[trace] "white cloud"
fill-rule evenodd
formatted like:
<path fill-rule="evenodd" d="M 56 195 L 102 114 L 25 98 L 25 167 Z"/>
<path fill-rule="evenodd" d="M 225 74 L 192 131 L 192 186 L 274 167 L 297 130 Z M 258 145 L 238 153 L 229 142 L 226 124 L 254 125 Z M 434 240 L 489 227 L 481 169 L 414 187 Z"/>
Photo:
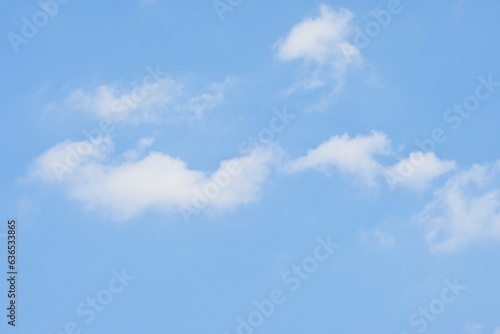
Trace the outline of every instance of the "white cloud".
<path fill-rule="evenodd" d="M 361 66 L 363 60 L 359 48 L 352 44 L 349 40 L 354 33 L 353 22 L 353 15 L 349 10 L 342 8 L 337 11 L 326 5 L 320 5 L 319 9 L 320 13 L 319 17 L 313 18 L 307 18 L 294 26 L 286 38 L 278 41 L 275 45 L 278 49 L 276 56 L 282 61 L 303 60 L 306 68 L 304 73 L 296 86 L 306 89 L 313 89 L 325 86 L 333 86 L 333 94 L 342 86 L 347 71 L 350 66 Z"/>
<path fill-rule="evenodd" d="M 391 185 L 401 185 L 416 189 L 423 189 L 429 187 L 432 181 L 438 177 L 456 168 L 456 163 L 453 161 L 441 160 L 432 152 L 425 153 L 418 151 L 411 153 L 408 158 L 399 161 L 398 163 L 391 167 L 387 168 L 386 173 L 387 182 Z"/>
<path fill-rule="evenodd" d="M 494 334 L 500 334 L 500 327 L 497 327 L 494 332 Z"/>
<path fill-rule="evenodd" d="M 159 152 L 151 152 L 143 158 L 130 161 L 114 161 L 102 159 L 102 153 L 109 153 L 108 146 L 104 147 L 103 143 L 112 144 L 110 140 L 101 138 L 95 144 L 86 141 L 86 145 L 94 147 L 92 153 L 81 159 L 68 173 L 64 173 L 63 183 L 69 192 L 70 197 L 82 203 L 89 210 L 103 213 L 117 220 L 125 220 L 133 218 L 150 209 L 174 211 L 183 206 L 194 206 L 193 201 L 200 192 L 207 203 L 202 209 L 222 210 L 234 208 L 241 204 L 252 202 L 258 198 L 260 188 L 270 172 L 270 167 L 279 155 L 279 147 L 271 146 L 257 148 L 249 155 L 220 162 L 219 168 L 213 173 L 189 169 L 184 161 Z M 53 167 L 54 160 L 65 164 L 67 152 L 66 147 L 74 148 L 83 142 L 76 143 L 67 141 L 48 150 L 37 158 L 31 168 L 31 176 L 53 183 L 58 179 Z M 142 139 L 138 147 L 144 147 L 152 142 L 148 139 Z"/>
<path fill-rule="evenodd" d="M 179 81 L 172 78 L 161 72 L 158 68 L 154 71 L 148 67 L 149 74 L 145 76 L 141 83 L 125 86 L 117 83 L 102 85 L 93 91 L 78 89 L 72 91 L 64 104 L 65 108 L 81 110 L 101 118 L 108 118 L 112 120 L 131 120 L 154 121 L 166 119 L 202 117 L 203 113 L 212 109 L 224 102 L 224 91 L 233 84 L 233 79 L 227 78 L 223 83 L 212 83 L 203 91 L 195 92 Z"/>
<path fill-rule="evenodd" d="M 346 134 L 339 136 L 334 136 L 314 149 L 309 150 L 306 156 L 297 159 L 288 163 L 284 168 L 289 172 L 296 172 L 311 168 L 328 171 L 329 167 L 334 167 L 342 172 L 354 175 L 369 185 L 375 185 L 375 178 L 382 174 L 384 169 L 374 158 L 375 155 L 386 154 L 390 154 L 390 141 L 384 133 L 374 132 L 368 136 L 358 136 L 351 138 Z"/>
<path fill-rule="evenodd" d="M 490 240 L 500 241 L 500 190 L 492 187 L 491 183 L 497 181 L 500 168 L 500 161 L 492 165 L 475 165 L 469 170 L 461 172 L 451 177 L 444 186 L 434 192 L 434 199 L 415 217 L 425 231 L 425 237 L 433 252 L 442 253 L 454 253 L 472 244 Z"/>

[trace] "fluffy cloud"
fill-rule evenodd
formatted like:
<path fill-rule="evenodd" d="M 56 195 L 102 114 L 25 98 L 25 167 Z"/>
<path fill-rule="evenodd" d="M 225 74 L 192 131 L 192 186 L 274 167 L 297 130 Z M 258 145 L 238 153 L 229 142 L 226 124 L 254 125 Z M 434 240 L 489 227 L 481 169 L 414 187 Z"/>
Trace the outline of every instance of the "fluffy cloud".
<path fill-rule="evenodd" d="M 376 185 L 376 179 L 381 176 L 385 176 L 387 183 L 391 186 L 399 185 L 421 190 L 427 188 L 433 180 L 455 168 L 456 164 L 452 161 L 441 160 L 431 152 L 426 153 L 416 152 L 411 153 L 408 158 L 402 160 L 391 166 L 384 166 L 376 160 L 376 156 L 392 154 L 390 141 L 385 134 L 378 132 L 373 132 L 369 136 L 358 135 L 352 138 L 347 134 L 340 136 L 334 136 L 314 149 L 309 150 L 306 155 L 285 164 L 284 170 L 293 173 L 312 168 L 326 171 L 333 167 L 344 173 L 353 175 L 359 180 L 370 186 Z"/>
<path fill-rule="evenodd" d="M 500 168 L 500 161 L 492 165 L 475 165 L 469 170 L 458 173 L 450 178 L 444 186 L 434 192 L 434 199 L 415 217 L 425 232 L 425 237 L 433 252 L 440 253 L 454 253 L 472 244 L 488 240 L 500 241 L 500 191 L 490 185 L 498 180 L 498 175 Z"/>
<path fill-rule="evenodd" d="M 278 59 L 285 61 L 298 60 L 304 60 L 306 69 L 297 86 L 307 89 L 313 89 L 333 84 L 335 93 L 343 83 L 349 66 L 360 66 L 363 60 L 359 49 L 349 41 L 354 33 L 352 20 L 354 15 L 348 10 L 342 8 L 337 11 L 326 5 L 321 5 L 319 9 L 320 13 L 319 17 L 306 19 L 294 26 L 286 38 L 279 40 L 276 44 Z"/>
<path fill-rule="evenodd" d="M 456 163 L 453 161 L 441 160 L 432 152 L 425 153 L 418 151 L 410 153 L 409 157 L 400 161 L 392 167 L 387 168 L 386 173 L 387 182 L 393 186 L 397 185 L 406 186 L 415 189 L 423 189 L 429 187 L 432 181 L 438 177 L 456 168 Z"/>
<path fill-rule="evenodd" d="M 284 168 L 289 172 L 296 172 L 311 168 L 327 171 L 330 167 L 334 167 L 344 173 L 352 174 L 360 179 L 370 185 L 375 185 L 375 178 L 382 174 L 384 169 L 374 158 L 375 154 L 390 154 L 390 141 L 384 133 L 374 132 L 368 136 L 358 136 L 351 138 L 346 134 L 339 136 L 334 136 L 314 149 L 308 150 L 307 155 L 290 162 Z"/>
<path fill-rule="evenodd" d="M 232 85 L 233 79 L 227 78 L 224 82 L 211 84 L 203 91 L 194 92 L 181 82 L 170 77 L 165 73 L 161 72 L 158 67 L 154 70 L 148 66 L 148 73 L 141 82 L 132 84 L 126 86 L 116 83 L 98 86 L 93 92 L 82 89 L 74 89 L 64 103 L 65 108 L 81 110 L 101 118 L 107 118 L 113 120 L 144 120 L 148 121 L 165 119 L 202 117 L 203 113 L 210 110 L 223 103 L 225 90 Z"/>
<path fill-rule="evenodd" d="M 62 183 L 68 190 L 70 197 L 82 203 L 89 210 L 103 213 L 117 220 L 125 220 L 130 219 L 150 209 L 169 211 L 179 211 L 183 208 L 189 207 L 198 211 L 209 209 L 219 210 L 232 209 L 242 204 L 251 202 L 257 199 L 260 188 L 270 172 L 270 168 L 279 154 L 279 148 L 271 145 L 257 148 L 246 156 L 223 161 L 217 170 L 210 172 L 189 169 L 184 161 L 159 152 L 151 152 L 141 159 L 135 155 L 125 154 L 125 161 L 119 159 L 111 160 L 106 156 L 112 143 L 108 138 L 101 138 L 95 142 L 66 142 L 57 145 L 36 158 L 30 169 L 30 175 L 51 183 L 62 178 Z M 93 147 L 90 154 L 75 160 L 67 160 L 69 152 L 80 152 L 77 146 L 82 144 Z M 138 146 L 143 149 L 151 143 L 151 139 L 143 139 Z M 67 168 L 62 170 L 54 169 L 54 161 L 63 165 Z M 75 162 L 70 166 L 66 165 L 68 161 Z M 196 203 L 200 198 L 203 203 Z"/>

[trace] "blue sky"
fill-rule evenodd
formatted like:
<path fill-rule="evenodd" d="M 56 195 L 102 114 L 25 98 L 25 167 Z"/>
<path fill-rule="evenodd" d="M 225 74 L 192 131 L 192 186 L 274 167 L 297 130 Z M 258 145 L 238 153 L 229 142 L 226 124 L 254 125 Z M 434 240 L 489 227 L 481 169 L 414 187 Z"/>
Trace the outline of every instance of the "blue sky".
<path fill-rule="evenodd" d="M 2 89 L 1 176 L 0 208 L 5 222 L 0 229 L 0 247 L 6 259 L 6 219 L 16 218 L 18 226 L 18 317 L 15 329 L 1 321 L 2 332 L 35 333 L 337 333 L 443 333 L 500 334 L 500 272 L 496 255 L 500 250 L 500 159 L 498 125 L 500 120 L 499 5 L 496 1 L 344 1 L 263 3 L 249 0 L 193 1 L 130 0 L 122 3 L 55 1 L 5 3 L 1 16 Z M 0 290 L 7 291 L 5 262 L 0 273 Z M 2 305 L 9 303 L 3 292 Z"/>

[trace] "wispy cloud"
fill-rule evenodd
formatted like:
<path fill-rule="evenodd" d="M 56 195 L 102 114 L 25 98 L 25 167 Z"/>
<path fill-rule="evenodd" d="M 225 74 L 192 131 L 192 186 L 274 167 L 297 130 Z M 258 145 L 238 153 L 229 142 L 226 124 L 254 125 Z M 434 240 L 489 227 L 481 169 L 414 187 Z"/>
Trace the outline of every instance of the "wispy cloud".
<path fill-rule="evenodd" d="M 483 241 L 491 240 L 500 241 L 500 189 L 492 187 L 491 184 L 498 180 L 500 165 L 500 161 L 492 165 L 475 165 L 468 170 L 460 172 L 450 178 L 445 185 L 434 192 L 434 199 L 415 217 L 417 221 L 424 230 L 426 240 L 430 246 L 432 251 L 438 253 L 455 253 L 468 246 Z"/>
<path fill-rule="evenodd" d="M 350 40 L 354 33 L 353 20 L 353 14 L 348 10 L 343 8 L 336 10 L 326 5 L 319 5 L 319 17 L 305 19 L 293 27 L 287 37 L 281 39 L 274 45 L 277 49 L 276 57 L 283 61 L 302 60 L 304 68 L 301 76 L 291 91 L 301 89 L 310 90 L 329 86 L 329 96 L 336 93 L 344 83 L 347 70 L 351 67 L 358 67 L 362 65 L 363 61 L 360 51 Z"/>
<path fill-rule="evenodd" d="M 82 111 L 99 118 L 107 118 L 112 120 L 157 121 L 182 118 L 186 119 L 199 118 L 206 112 L 211 110 L 224 102 L 224 95 L 227 89 L 234 83 L 234 79 L 227 77 L 223 82 L 210 84 L 203 89 L 194 90 L 180 80 L 175 79 L 162 72 L 157 68 L 155 71 L 148 67 L 149 74 L 144 77 L 142 82 L 125 84 L 117 82 L 109 84 L 103 84 L 93 89 L 76 88 L 72 91 L 59 108 Z M 58 108 L 57 104 L 51 103 L 50 108 Z"/>

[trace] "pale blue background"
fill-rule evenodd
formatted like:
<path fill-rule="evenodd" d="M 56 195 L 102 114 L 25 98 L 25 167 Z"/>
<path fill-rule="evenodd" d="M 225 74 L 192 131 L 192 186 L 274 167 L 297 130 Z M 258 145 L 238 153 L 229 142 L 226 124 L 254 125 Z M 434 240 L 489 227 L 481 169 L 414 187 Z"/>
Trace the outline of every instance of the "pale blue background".
<path fill-rule="evenodd" d="M 140 138 L 155 133 L 154 149 L 182 158 L 194 169 L 214 169 L 219 161 L 237 156 L 237 144 L 267 125 L 274 107 L 286 107 L 298 117 L 275 140 L 295 158 L 337 133 L 368 134 L 373 130 L 384 131 L 407 154 L 415 149 L 414 140 L 428 137 L 435 126 L 444 126 L 442 112 L 474 91 L 480 75 L 500 78 L 499 3 L 495 1 L 404 1 L 405 10 L 361 52 L 370 66 L 352 72 L 335 102 L 323 112 L 305 113 L 315 94 L 284 96 L 280 94 L 295 78 L 296 66 L 277 61 L 272 45 L 305 17 L 317 14 L 317 3 L 310 1 L 263 2 L 246 0 L 221 22 L 210 1 L 163 1 L 143 6 L 139 0 L 112 2 L 73 0 L 60 8 L 60 13 L 15 55 L 5 34 L 20 31 L 21 18 L 40 10 L 36 0 L 18 3 L 3 1 L 0 16 L 1 90 L 0 139 L 1 165 L 0 208 L 3 232 L 9 216 L 19 219 L 19 324 L 16 333 L 59 333 L 67 321 L 77 321 L 87 333 L 236 333 L 237 318 L 253 311 L 252 301 L 265 299 L 275 287 L 287 291 L 287 299 L 256 333 L 291 333 L 344 334 L 417 332 L 408 323 L 408 316 L 440 295 L 444 280 L 456 278 L 469 289 L 425 331 L 429 333 L 463 333 L 467 322 L 483 325 L 482 333 L 491 334 L 500 326 L 500 270 L 498 265 L 499 243 L 478 244 L 454 255 L 432 256 L 418 229 L 408 221 L 430 200 L 431 192 L 416 193 L 402 189 L 394 191 L 385 186 L 374 194 L 366 194 L 337 174 L 329 178 L 313 170 L 290 176 L 274 172 L 257 202 L 212 219 L 200 214 L 187 226 L 178 214 L 148 213 L 120 224 L 85 211 L 78 202 L 69 200 L 60 188 L 20 181 L 34 157 L 65 139 L 83 140 L 82 130 L 96 128 L 99 122 L 80 113 L 43 113 L 43 106 L 62 97 L 59 89 L 68 83 L 89 83 L 96 75 L 104 82 L 142 80 L 146 66 L 158 65 L 173 76 L 193 75 L 200 83 L 223 81 L 228 74 L 241 79 L 227 94 L 225 103 L 194 122 L 151 124 L 121 124 L 113 134 L 118 150 L 124 150 Z M 460 167 L 499 159 L 498 133 L 500 98 L 498 92 L 456 131 L 449 130 L 449 139 L 435 151 L 440 158 L 456 160 Z M 342 245 L 337 254 L 319 268 L 297 292 L 290 293 L 275 272 L 299 262 L 312 253 L 317 238 L 329 235 Z M 124 267 L 137 278 L 88 326 L 75 313 L 76 306 L 108 285 L 112 270 Z M 334 8 L 344 7 L 356 14 L 355 21 L 363 25 L 373 8 L 386 5 L 384 1 L 326 1 Z M 361 229 L 370 230 L 386 223 L 396 236 L 394 245 L 388 249 L 359 237 Z M 366 84 L 367 68 L 375 70 L 382 86 Z M 2 311 L 0 328 L 7 333 L 5 317 Z M 2 310 L 6 302 L 5 293 L 0 291 Z M 289 255 L 288 261 L 279 260 L 281 252 Z M 2 268 L 0 288 L 6 290 Z"/>

